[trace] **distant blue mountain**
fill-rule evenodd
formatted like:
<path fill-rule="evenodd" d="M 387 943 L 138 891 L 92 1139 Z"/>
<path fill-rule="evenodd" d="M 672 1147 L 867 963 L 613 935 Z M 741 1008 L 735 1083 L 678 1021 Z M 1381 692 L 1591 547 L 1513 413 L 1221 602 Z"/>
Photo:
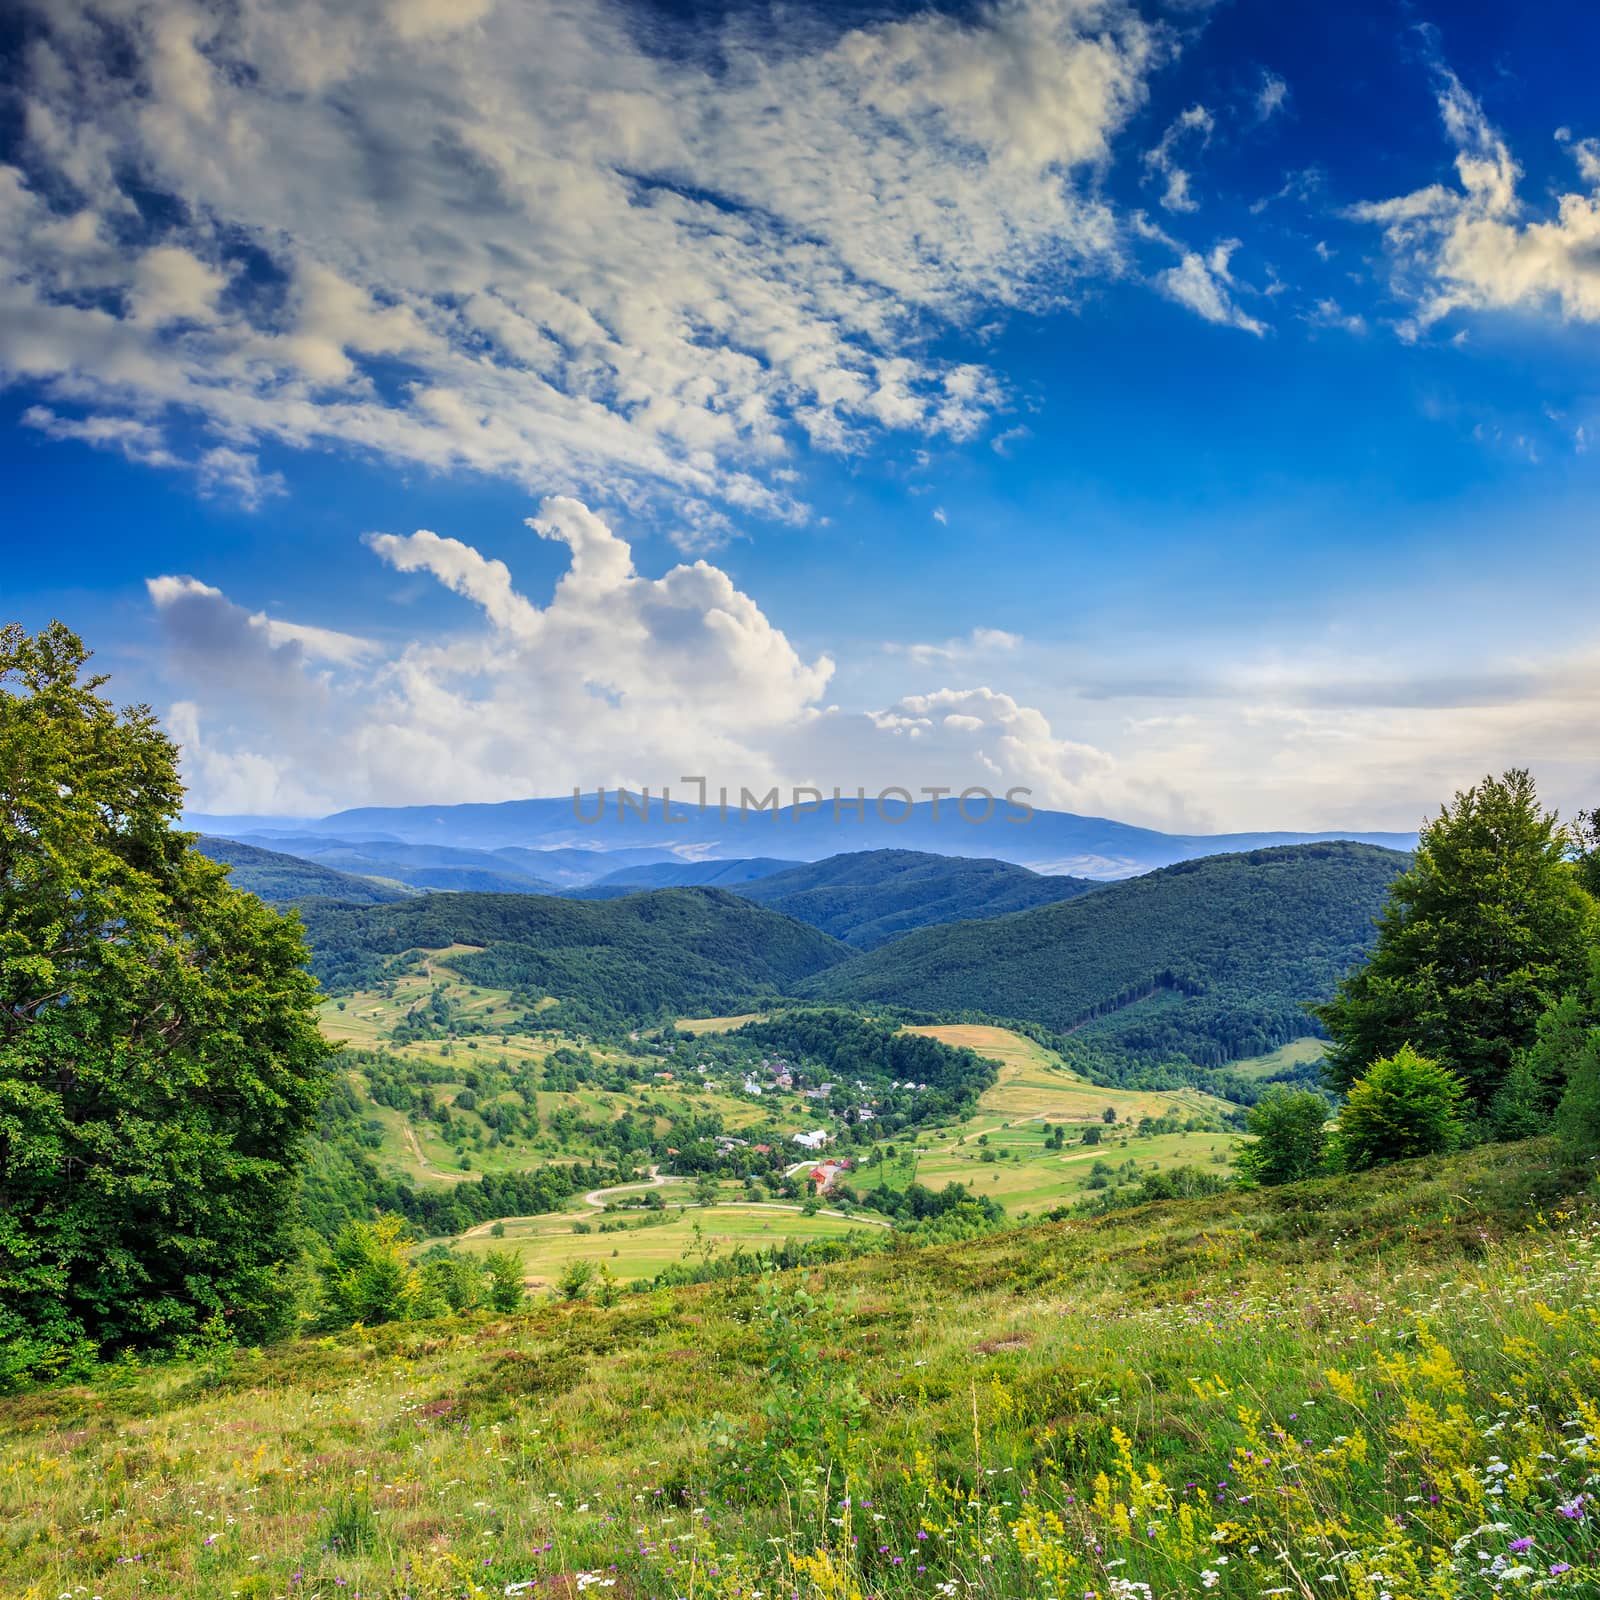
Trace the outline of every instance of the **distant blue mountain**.
<path fill-rule="evenodd" d="M 266 832 L 271 819 L 253 818 L 248 834 L 265 847 L 301 854 L 306 837 L 368 842 L 365 849 L 377 857 L 384 837 L 411 845 L 491 853 L 509 868 L 568 887 L 601 879 L 619 868 L 639 864 L 639 852 L 655 852 L 655 860 L 785 858 L 804 863 L 847 852 L 896 849 L 1007 861 L 1044 873 L 1106 879 L 1124 878 L 1197 857 L 1343 839 L 1404 851 L 1415 848 L 1416 834 L 1362 830 L 1276 831 L 1205 835 L 1169 834 L 1108 819 L 1040 810 L 1019 824 L 1002 802 L 988 822 L 966 822 L 951 801 L 918 803 L 902 822 L 880 818 L 869 801 L 861 819 L 845 808 L 836 819 L 830 804 L 812 812 L 785 810 L 720 817 L 714 804 L 699 812 L 675 798 L 673 819 L 663 819 L 659 795 L 653 798 L 646 819 L 618 806 L 612 790 L 601 820 L 581 822 L 570 797 L 444 806 L 364 807 L 316 820 L 277 819 L 284 837 Z M 225 818 L 192 817 L 188 823 L 211 833 L 240 837 Z M 546 851 L 561 870 L 543 870 L 534 857 Z M 592 816 L 595 798 L 590 792 L 582 804 Z"/>

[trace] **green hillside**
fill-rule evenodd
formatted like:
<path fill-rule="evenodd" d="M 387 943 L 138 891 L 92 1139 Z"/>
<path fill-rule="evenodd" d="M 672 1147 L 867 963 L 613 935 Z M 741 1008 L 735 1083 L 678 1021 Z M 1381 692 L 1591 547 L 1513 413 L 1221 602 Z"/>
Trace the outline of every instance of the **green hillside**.
<path fill-rule="evenodd" d="M 202 835 L 194 846 L 203 854 L 230 867 L 233 885 L 278 906 L 313 897 L 327 898 L 354 905 L 383 905 L 408 898 L 407 889 L 325 866 L 319 863 L 223 838 Z"/>
<path fill-rule="evenodd" d="M 367 1595 L 375 1600 L 454 1600 L 474 1596 L 840 1600 L 1016 1600 L 1023 1596 L 1125 1600 L 1308 1600 L 1489 1600 L 1496 1595 L 1578 1600 L 1600 1585 L 1600 1521 L 1590 1509 L 1600 1340 L 1593 1309 L 1597 1226 L 1577 1173 L 1538 1141 L 1281 1189 L 1221 1195 L 794 1271 L 642 1293 L 614 1292 L 597 1273 L 585 1298 L 351 1330 L 256 1351 L 204 1350 L 159 1364 L 114 1364 L 49 1389 L 0 1398 L 0 1568 L 6 1593 L 43 1597 Z M 605 1265 L 614 1234 L 574 1242 Z"/>
<path fill-rule="evenodd" d="M 1006 861 L 946 856 L 917 851 L 877 850 L 837 855 L 818 862 L 802 864 L 738 886 L 738 894 L 815 926 L 859 949 L 871 949 L 918 928 L 966 919 L 987 918 L 1075 898 L 1102 886 L 1089 880 L 1062 876 L 1044 876 Z"/>
<path fill-rule="evenodd" d="M 1209 1067 L 1260 1054 L 1313 1031 L 1303 1005 L 1329 996 L 1336 982 L 1373 942 L 1373 921 L 1407 857 L 1372 846 L 1332 842 L 1205 858 L 1111 885 L 1074 901 L 998 919 L 924 929 L 821 974 L 805 985 L 806 992 L 835 1001 L 886 1003 L 932 1011 L 973 1012 L 1040 1023 L 1139 1062 L 1185 1059 Z"/>
<path fill-rule="evenodd" d="M 562 1017 L 645 1019 L 688 1012 L 736 1009 L 740 1001 L 787 990 L 848 954 L 844 947 L 823 933 L 726 892 L 712 889 L 671 889 L 600 902 L 531 895 L 470 894 L 432 895 L 382 907 L 312 906 L 305 913 L 314 970 L 325 986 L 336 990 L 374 983 L 384 976 L 392 958 L 408 951 L 476 947 L 449 955 L 449 965 L 467 981 L 514 992 L 530 1005 L 552 996 L 566 1007 Z"/>

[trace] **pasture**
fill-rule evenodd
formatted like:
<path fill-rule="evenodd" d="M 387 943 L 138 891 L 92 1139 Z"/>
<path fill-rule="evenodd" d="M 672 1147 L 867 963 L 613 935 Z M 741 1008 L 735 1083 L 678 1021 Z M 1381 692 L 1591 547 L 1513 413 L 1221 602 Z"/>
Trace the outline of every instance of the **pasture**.
<path fill-rule="evenodd" d="M 455 1243 L 460 1251 L 471 1254 L 507 1249 L 520 1256 L 529 1286 L 537 1290 L 554 1286 L 569 1261 L 584 1260 L 606 1266 L 620 1283 L 650 1278 L 675 1263 L 728 1255 L 739 1245 L 749 1250 L 780 1244 L 787 1238 L 806 1239 L 841 1237 L 852 1230 L 882 1232 L 882 1223 L 824 1214 L 805 1216 L 797 1206 L 724 1202 L 709 1207 L 688 1204 L 688 1183 L 664 1186 L 670 1209 L 664 1213 L 621 1211 L 608 1214 L 577 1199 L 564 1213 L 506 1220 L 504 1236 L 495 1237 L 488 1226 L 473 1229 Z M 621 1231 L 601 1232 L 602 1225 L 624 1223 Z M 589 1228 L 590 1232 L 574 1232 L 575 1226 Z"/>

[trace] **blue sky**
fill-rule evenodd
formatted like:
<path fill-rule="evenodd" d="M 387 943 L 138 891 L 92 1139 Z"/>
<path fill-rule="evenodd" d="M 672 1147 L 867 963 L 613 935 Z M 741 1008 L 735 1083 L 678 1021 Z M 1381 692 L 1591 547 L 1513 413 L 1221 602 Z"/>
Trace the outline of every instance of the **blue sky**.
<path fill-rule="evenodd" d="M 1527 763 L 1564 808 L 1599 800 L 1600 210 L 1600 17 L 1592 6 L 1135 6 L 1067 0 L 956 7 L 686 7 L 422 0 L 126 4 L 40 8 L 9 37 L 0 192 L 0 464 L 7 486 L 4 612 L 33 626 L 58 615 L 84 634 L 124 694 L 164 710 L 201 809 L 309 813 L 345 804 L 502 798 L 705 772 L 730 783 L 1023 783 L 1041 804 L 1187 828 L 1410 826 L 1448 790 L 1491 767 Z"/>

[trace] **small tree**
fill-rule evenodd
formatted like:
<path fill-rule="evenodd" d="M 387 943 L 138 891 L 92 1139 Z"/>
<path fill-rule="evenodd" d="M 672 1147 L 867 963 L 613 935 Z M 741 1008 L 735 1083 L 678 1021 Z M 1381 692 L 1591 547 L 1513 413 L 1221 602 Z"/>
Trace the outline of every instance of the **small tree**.
<path fill-rule="evenodd" d="M 319 1266 L 323 1293 L 322 1325 L 327 1326 L 376 1325 L 409 1317 L 423 1293 L 420 1278 L 405 1256 L 403 1218 L 386 1214 L 373 1221 L 357 1221 L 347 1225 L 334 1240 L 328 1259 Z"/>
<path fill-rule="evenodd" d="M 485 1256 L 484 1265 L 489 1277 L 488 1299 L 493 1310 L 500 1313 L 512 1313 L 522 1308 L 525 1298 L 525 1291 L 521 1260 L 512 1251 L 493 1251 Z"/>
<path fill-rule="evenodd" d="M 1330 1110 L 1323 1097 L 1308 1091 L 1288 1091 L 1280 1087 L 1267 1092 L 1246 1116 L 1247 1129 L 1254 1137 L 1238 1149 L 1234 1163 L 1243 1176 L 1261 1185 L 1279 1185 L 1314 1176 L 1324 1168 L 1326 1148 L 1325 1126 Z"/>
<path fill-rule="evenodd" d="M 567 1261 L 557 1282 L 557 1286 L 562 1298 L 572 1301 L 585 1299 L 595 1275 L 596 1267 L 592 1260 L 580 1258 Z"/>
<path fill-rule="evenodd" d="M 1352 1087 L 1340 1117 L 1338 1143 L 1341 1165 L 1353 1172 L 1385 1163 L 1456 1149 L 1464 1138 L 1466 1093 L 1459 1079 L 1448 1069 L 1418 1054 L 1406 1043 L 1392 1055 L 1378 1059 Z"/>

